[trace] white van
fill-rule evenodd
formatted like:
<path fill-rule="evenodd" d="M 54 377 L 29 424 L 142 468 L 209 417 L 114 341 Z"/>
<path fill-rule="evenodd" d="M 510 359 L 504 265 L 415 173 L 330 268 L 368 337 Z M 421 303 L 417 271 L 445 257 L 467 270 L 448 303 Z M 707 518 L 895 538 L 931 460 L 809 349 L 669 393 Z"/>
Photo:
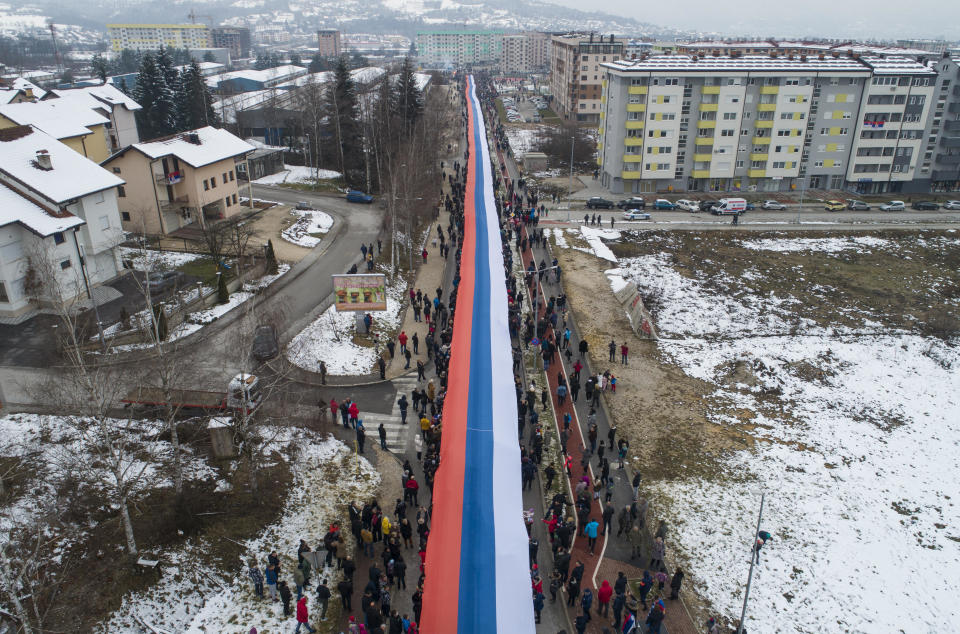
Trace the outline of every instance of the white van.
<path fill-rule="evenodd" d="M 744 213 L 747 207 L 747 203 L 745 199 L 741 198 L 723 198 L 711 208 L 711 213 L 714 215 L 730 215 Z"/>

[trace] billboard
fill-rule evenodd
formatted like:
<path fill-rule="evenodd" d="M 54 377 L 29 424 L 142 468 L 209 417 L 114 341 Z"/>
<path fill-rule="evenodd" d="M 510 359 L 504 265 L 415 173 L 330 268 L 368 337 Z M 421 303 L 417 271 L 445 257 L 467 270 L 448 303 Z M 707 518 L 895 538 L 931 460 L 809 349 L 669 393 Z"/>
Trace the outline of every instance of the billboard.
<path fill-rule="evenodd" d="M 387 310 L 386 299 L 386 279 L 384 274 L 341 274 L 332 276 L 335 296 L 335 304 L 337 311 L 383 311 Z"/>

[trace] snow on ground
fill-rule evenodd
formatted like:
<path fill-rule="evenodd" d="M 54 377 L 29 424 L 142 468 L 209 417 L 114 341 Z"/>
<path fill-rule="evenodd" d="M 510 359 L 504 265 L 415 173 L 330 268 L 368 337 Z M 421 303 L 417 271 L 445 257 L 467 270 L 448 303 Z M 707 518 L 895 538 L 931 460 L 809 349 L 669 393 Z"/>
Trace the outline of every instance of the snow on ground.
<path fill-rule="evenodd" d="M 835 253 L 865 247 L 886 247 L 891 245 L 890 240 L 868 236 L 858 236 L 841 238 L 834 237 L 828 238 L 783 238 L 748 240 L 742 241 L 741 246 L 752 250 L 786 252 L 812 252 Z"/>
<path fill-rule="evenodd" d="M 287 183 L 305 183 L 312 182 L 317 179 L 332 179 L 340 177 L 340 173 L 335 171 L 322 169 L 318 170 L 307 166 L 296 166 L 284 165 L 283 171 L 254 180 L 253 183 L 265 185 Z"/>
<path fill-rule="evenodd" d="M 521 128 L 510 126 L 506 126 L 505 131 L 510 147 L 517 158 L 522 157 L 527 151 L 535 151 L 537 144 L 537 140 L 544 127 L 540 126 L 529 128 Z"/>
<path fill-rule="evenodd" d="M 297 217 L 296 222 L 282 232 L 282 238 L 287 241 L 303 247 L 312 248 L 318 245 L 323 239 L 313 234 L 326 234 L 333 225 L 333 219 L 328 213 L 318 210 L 304 210 L 292 209 L 291 214 Z"/>
<path fill-rule="evenodd" d="M 192 261 L 208 257 L 204 254 L 154 250 L 125 247 L 119 247 L 120 255 L 122 260 L 130 260 L 134 269 L 142 272 L 174 269 Z"/>
<path fill-rule="evenodd" d="M 374 348 L 358 344 L 354 340 L 357 333 L 357 312 L 338 312 L 332 305 L 313 322 L 293 338 L 287 348 L 286 355 L 289 361 L 302 368 L 316 372 L 322 359 L 330 375 L 355 375 L 366 374 L 372 371 L 376 363 L 377 353 Z M 374 331 L 380 335 L 380 342 L 386 343 L 385 337 L 393 336 L 400 325 L 400 314 L 406 287 L 401 277 L 391 285 L 388 275 L 387 296 L 387 311 L 372 314 Z"/>
<path fill-rule="evenodd" d="M 621 236 L 620 232 L 616 230 L 609 230 L 581 225 L 580 232 L 583 238 L 589 243 L 591 252 L 598 257 L 616 263 L 618 259 L 604 242 L 604 240 L 619 240 Z"/>
<path fill-rule="evenodd" d="M 556 246 L 559 248 L 566 248 L 569 246 L 566 240 L 564 233 L 565 233 L 564 229 L 558 228 L 553 229 L 547 229 L 546 232 L 552 232 Z"/>
<path fill-rule="evenodd" d="M 658 325 L 665 339 L 658 344 L 663 353 L 688 373 L 717 387 L 709 399 L 712 422 L 733 427 L 756 440 L 753 448 L 728 455 L 721 482 L 681 479 L 654 484 L 654 503 L 665 507 L 680 560 L 703 596 L 726 618 L 738 619 L 761 490 L 768 492 L 762 528 L 773 534 L 754 579 L 747 627 L 765 632 L 894 631 L 907 615 L 914 631 L 950 631 L 960 615 L 960 510 L 955 476 L 960 470 L 960 394 L 955 368 L 960 367 L 960 350 L 939 340 L 891 330 L 866 336 L 842 327 L 822 328 L 795 314 L 803 309 L 793 297 L 733 298 L 674 270 L 667 255 L 625 259 L 608 276 L 635 281 L 643 291 L 663 293 Z M 887 245 L 875 239 L 801 239 L 744 241 L 744 247 L 760 250 L 830 252 Z M 730 368 L 746 367 L 755 379 L 746 385 Z M 770 393 L 778 394 L 778 408 L 771 405 Z"/>
<path fill-rule="evenodd" d="M 346 507 L 353 500 L 367 500 L 375 496 L 380 476 L 365 458 L 355 459 L 349 447 L 332 437 L 306 430 L 290 429 L 275 443 L 283 456 L 296 466 L 281 516 L 264 530 L 244 543 L 246 554 L 231 571 L 223 571 L 207 567 L 203 541 L 191 542 L 164 553 L 163 577 L 147 590 L 126 595 L 121 606 L 102 626 L 102 632 L 141 631 L 137 619 L 170 632 L 201 633 L 243 631 L 255 627 L 261 632 L 291 632 L 296 621 L 291 617 L 283 618 L 282 604 L 256 599 L 246 571 L 249 559 L 256 558 L 261 570 L 265 567 L 267 554 L 275 549 L 282 560 L 281 569 L 293 570 L 300 538 L 312 546 L 320 543 L 330 523 L 336 520 L 347 526 Z M 307 593 L 311 620 L 318 621 L 315 583 Z M 326 569 L 323 575 L 334 590 L 341 575 L 334 569 Z M 293 455 L 288 457 L 283 449 L 286 445 L 293 447 Z M 347 529 L 344 537 L 353 539 Z M 291 577 L 285 577 L 293 590 Z M 336 472 L 343 477 L 331 477 Z"/>

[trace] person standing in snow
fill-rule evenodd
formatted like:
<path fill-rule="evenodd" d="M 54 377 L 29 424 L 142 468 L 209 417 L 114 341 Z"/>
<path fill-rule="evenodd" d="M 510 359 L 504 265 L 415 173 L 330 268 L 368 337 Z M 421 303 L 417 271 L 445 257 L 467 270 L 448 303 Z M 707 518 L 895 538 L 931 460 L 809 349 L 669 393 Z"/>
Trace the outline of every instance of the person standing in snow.
<path fill-rule="evenodd" d="M 255 596 L 260 599 L 264 598 L 264 577 L 255 561 L 252 560 L 249 562 L 248 575 L 253 583 L 254 587 Z"/>
<path fill-rule="evenodd" d="M 303 595 L 297 603 L 296 611 L 297 625 L 295 629 L 295 634 L 299 633 L 301 626 L 305 626 L 311 634 L 316 631 L 309 625 L 309 617 L 307 603 L 307 597 Z"/>

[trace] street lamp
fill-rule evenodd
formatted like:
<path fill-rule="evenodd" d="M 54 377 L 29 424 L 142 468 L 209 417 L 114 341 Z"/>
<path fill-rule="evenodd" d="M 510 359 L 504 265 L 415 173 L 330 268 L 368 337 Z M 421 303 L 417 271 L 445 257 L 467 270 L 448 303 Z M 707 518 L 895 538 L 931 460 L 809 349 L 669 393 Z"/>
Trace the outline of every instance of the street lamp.
<path fill-rule="evenodd" d="M 574 148 L 575 136 L 571 135 L 571 142 L 570 165 L 569 163 L 570 170 L 568 188 L 567 213 L 567 222 L 571 221 L 570 210 L 572 191 L 573 169 Z"/>
<path fill-rule="evenodd" d="M 759 558 L 759 551 L 757 548 L 757 543 L 759 539 L 762 516 L 765 497 L 765 493 L 761 493 L 760 507 L 758 517 L 757 526 L 751 542 L 750 559 L 750 566 L 740 620 L 736 634 L 743 634 L 744 628 L 744 624 L 754 568 L 755 564 Z"/>

